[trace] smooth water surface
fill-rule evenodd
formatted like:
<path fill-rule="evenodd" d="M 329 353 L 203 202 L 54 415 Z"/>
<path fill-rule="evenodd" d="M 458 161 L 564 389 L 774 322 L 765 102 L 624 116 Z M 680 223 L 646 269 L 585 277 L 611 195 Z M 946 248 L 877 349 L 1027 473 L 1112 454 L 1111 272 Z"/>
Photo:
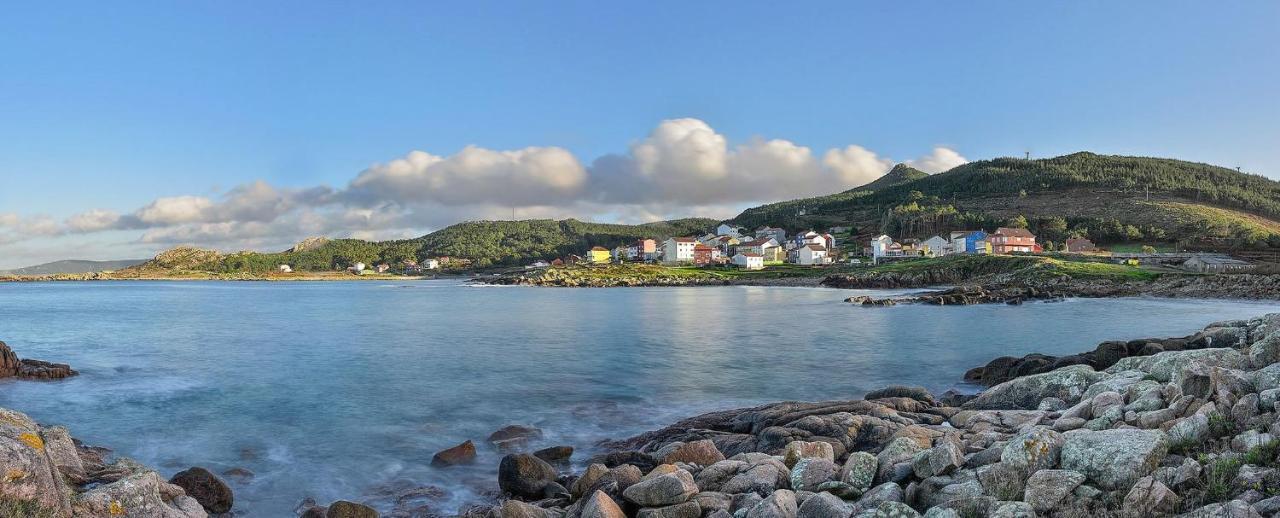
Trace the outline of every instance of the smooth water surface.
<path fill-rule="evenodd" d="M 496 454 L 482 440 L 500 425 L 518 423 L 540 426 L 548 436 L 538 445 L 571 444 L 582 461 L 598 439 L 624 437 L 699 412 L 787 399 L 810 400 L 852 398 L 889 383 L 919 384 L 939 392 L 959 384 L 964 371 L 1001 355 L 1080 353 L 1104 340 L 1188 334 L 1215 320 L 1256 316 L 1277 309 L 1272 303 L 1122 299 L 957 307 L 911 306 L 860 308 L 841 302 L 857 291 L 774 287 L 579 289 L 468 286 L 455 281 L 299 283 L 138 282 L 0 284 L 0 337 L 24 357 L 71 363 L 82 375 L 62 382 L 0 382 L 0 405 L 22 411 L 47 424 L 66 424 L 76 437 L 148 463 L 167 475 L 196 464 L 218 473 L 239 466 L 257 474 L 249 484 L 234 484 L 238 516 L 286 516 L 307 495 L 319 501 L 372 499 L 390 489 L 430 484 L 446 488 L 450 496 L 431 505 L 446 513 L 495 485 Z M 477 465 L 443 471 L 428 467 L 434 452 L 467 439 L 475 439 L 482 453 Z"/>

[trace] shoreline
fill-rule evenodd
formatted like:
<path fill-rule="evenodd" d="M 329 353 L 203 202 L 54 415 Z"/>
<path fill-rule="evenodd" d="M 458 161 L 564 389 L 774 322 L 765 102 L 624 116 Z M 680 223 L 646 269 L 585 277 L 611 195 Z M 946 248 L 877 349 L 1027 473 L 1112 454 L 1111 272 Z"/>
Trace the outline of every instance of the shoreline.
<path fill-rule="evenodd" d="M 1220 459 L 1236 459 L 1280 437 L 1276 413 L 1280 398 L 1280 312 L 1248 320 L 1213 323 L 1191 336 L 1101 343 L 1096 350 L 1060 358 L 997 358 L 970 371 L 1003 369 L 1003 374 L 964 380 L 989 386 L 974 396 L 950 391 L 939 396 L 917 387 L 892 386 L 868 392 L 863 399 L 820 402 L 785 401 L 690 416 L 657 430 L 591 445 L 602 453 L 586 461 L 587 470 L 578 474 L 528 453 L 510 453 L 497 468 L 498 485 L 511 499 L 476 503 L 458 513 L 469 518 L 585 518 L 593 508 L 615 506 L 626 515 L 658 518 L 670 512 L 690 513 L 695 502 L 701 515 L 732 516 L 743 510 L 749 516 L 780 505 L 801 510 L 783 516 L 816 516 L 802 510 L 807 506 L 839 510 L 841 517 L 887 510 L 911 515 L 936 508 L 975 511 L 979 517 L 1044 505 L 1032 497 L 1038 471 L 1072 471 L 1071 487 L 1054 502 L 1100 514 L 1150 493 L 1179 493 L 1180 504 L 1160 503 L 1162 512 L 1212 506 L 1181 471 L 1191 471 L 1190 462 L 1210 471 Z M 40 426 L 14 411 L 0 410 L 0 449 L 21 454 L 25 434 L 40 438 L 51 459 L 63 459 L 50 470 L 63 475 L 63 492 L 72 494 L 70 501 L 44 501 L 57 509 L 77 509 L 77 516 L 206 516 L 191 503 L 207 504 L 209 494 L 191 495 L 163 481 L 150 469 L 123 458 L 106 462 L 103 450 L 74 442 L 65 428 Z M 692 494 L 653 500 L 630 488 L 651 478 L 692 483 Z M 1136 448 L 1142 457 L 1139 471 L 1084 455 L 1073 441 L 1093 449 Z M 1245 488 L 1225 505 L 1250 508 L 1264 502 L 1280 511 L 1280 498 L 1255 498 Z M 1239 421 L 1229 436 L 1212 437 L 1208 423 L 1224 418 Z M 1011 447 L 1021 440 L 1048 449 L 1042 456 Z M 1203 462 L 1185 453 L 1196 449 L 1213 456 Z M 39 489 L 56 490 L 58 481 L 41 479 Z M 116 514 L 110 502 L 135 502 Z M 1022 481 L 1017 496 L 1007 486 Z M 1233 385 L 1214 379 L 1247 379 Z"/>

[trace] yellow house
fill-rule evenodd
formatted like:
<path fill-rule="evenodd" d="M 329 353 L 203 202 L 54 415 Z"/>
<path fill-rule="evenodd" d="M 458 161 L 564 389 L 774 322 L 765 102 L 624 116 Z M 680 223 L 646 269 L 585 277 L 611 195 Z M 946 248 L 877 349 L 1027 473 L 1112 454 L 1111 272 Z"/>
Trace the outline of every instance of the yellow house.
<path fill-rule="evenodd" d="M 595 264 L 600 264 L 609 263 L 611 258 L 610 251 L 603 247 L 597 246 L 590 249 L 586 255 L 588 262 Z"/>

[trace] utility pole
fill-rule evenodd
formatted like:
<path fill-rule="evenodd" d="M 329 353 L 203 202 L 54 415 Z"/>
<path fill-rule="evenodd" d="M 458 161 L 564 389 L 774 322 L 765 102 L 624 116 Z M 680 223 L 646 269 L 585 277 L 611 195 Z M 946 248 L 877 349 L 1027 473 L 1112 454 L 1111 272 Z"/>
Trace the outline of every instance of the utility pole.
<path fill-rule="evenodd" d="M 1028 149 L 1027 151 L 1024 151 L 1026 160 L 1029 160 L 1030 153 Z"/>

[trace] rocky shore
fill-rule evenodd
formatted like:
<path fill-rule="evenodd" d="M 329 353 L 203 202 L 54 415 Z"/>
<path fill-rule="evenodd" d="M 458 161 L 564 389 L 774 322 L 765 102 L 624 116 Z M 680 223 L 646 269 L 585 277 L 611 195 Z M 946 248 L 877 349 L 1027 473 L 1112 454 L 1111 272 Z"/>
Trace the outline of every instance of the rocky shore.
<path fill-rule="evenodd" d="M 1149 296 L 1175 298 L 1198 298 L 1280 300 L 1280 275 L 1235 274 L 1231 275 L 1165 275 L 1151 281 L 1121 281 L 1105 279 L 1081 279 L 1063 278 L 1041 281 L 992 279 L 974 283 L 968 280 L 960 280 L 961 285 L 934 292 L 889 298 L 851 297 L 845 301 L 866 306 L 887 306 L 910 303 L 941 305 L 957 305 L 995 303 L 1018 304 L 1025 301 L 1138 296 Z M 836 275 L 822 279 L 821 286 L 851 289 L 905 288 L 922 288 L 945 284 L 930 276 L 886 274 L 869 276 Z"/>
<path fill-rule="evenodd" d="M 1280 515 L 1280 317 L 1279 313 L 1253 319 L 1215 323 L 1191 336 L 1102 343 L 1094 350 L 1063 358 L 1036 356 L 998 359 L 966 376 L 991 386 L 977 395 L 933 394 L 919 387 L 888 387 L 850 401 L 784 402 L 694 416 L 657 431 L 594 445 L 601 453 L 571 468 L 572 447 L 527 451 L 540 431 L 515 425 L 498 430 L 485 441 L 506 454 L 497 467 L 498 501 L 477 504 L 459 513 L 466 518 L 789 518 L 1113 516 L 1255 517 Z M 193 468 L 165 482 L 155 472 L 126 459 L 105 463 L 103 451 L 75 443 L 63 428 L 39 426 L 24 415 L 0 410 L 0 506 L 30 505 L 27 516 L 152 517 L 195 518 L 231 509 L 231 494 L 212 474 Z M 378 511 L 359 503 L 341 501 L 324 506 L 307 503 L 297 511 L 307 517 L 375 517 Z M 437 454 L 438 469 L 474 462 L 476 445 L 468 441 Z M 438 516 L 431 508 L 395 510 L 389 517 Z"/>

